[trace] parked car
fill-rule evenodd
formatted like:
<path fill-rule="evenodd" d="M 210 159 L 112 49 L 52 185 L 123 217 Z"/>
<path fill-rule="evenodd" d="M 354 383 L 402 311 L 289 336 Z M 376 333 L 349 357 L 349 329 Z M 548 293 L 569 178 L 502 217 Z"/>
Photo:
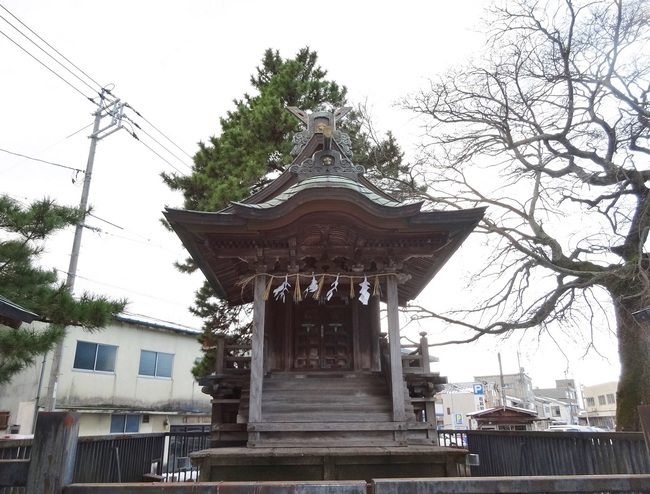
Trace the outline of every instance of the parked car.
<path fill-rule="evenodd" d="M 545 430 L 549 431 L 564 432 L 607 432 L 607 430 L 600 428 L 592 426 L 580 425 L 554 425 Z"/>

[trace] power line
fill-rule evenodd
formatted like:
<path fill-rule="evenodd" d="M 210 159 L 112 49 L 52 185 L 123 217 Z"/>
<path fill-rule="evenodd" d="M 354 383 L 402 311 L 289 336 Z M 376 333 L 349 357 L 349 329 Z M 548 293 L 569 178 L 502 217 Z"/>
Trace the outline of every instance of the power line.
<path fill-rule="evenodd" d="M 127 116 L 123 117 L 133 124 L 137 128 L 141 131 L 176 159 L 182 164 L 191 169 L 192 167 L 185 162 L 166 147 L 147 132 L 140 126 L 130 118 Z"/>
<path fill-rule="evenodd" d="M 0 33 L 35 60 L 48 70 L 51 72 L 69 86 L 80 94 L 85 98 L 93 102 L 93 99 L 87 96 L 80 90 L 76 87 L 37 58 L 15 41 L 6 34 L 0 30 Z"/>
<path fill-rule="evenodd" d="M 93 92 L 97 92 L 97 88 L 101 88 L 102 86 L 72 62 L 36 33 L 7 9 L 2 4 L 0 7 L 8 13 L 30 32 L 78 71 L 95 84 L 95 88 L 82 79 L 44 49 L 36 43 L 19 29 L 4 17 L 0 16 L 3 20 L 40 50 L 81 82 L 90 88 Z"/>
<path fill-rule="evenodd" d="M 123 227 L 95 215 L 91 211 L 87 214 L 95 219 L 113 227 L 140 238 L 141 240 L 127 237 L 123 235 L 119 235 L 97 228 L 93 228 L 96 232 L 105 234 L 113 237 L 151 247 L 166 251 L 173 254 L 179 254 L 177 250 L 170 249 L 160 243 L 154 242 L 149 238 L 129 229 Z"/>
<path fill-rule="evenodd" d="M 143 141 L 131 130 L 131 131 L 125 128 L 126 131 L 134 138 L 144 146 L 165 162 L 180 174 L 183 175 L 185 174 L 175 166 Z"/>
<path fill-rule="evenodd" d="M 4 6 L 0 4 L 0 8 L 4 10 L 23 26 L 32 34 L 80 73 L 99 87 L 99 83 L 66 57 L 49 43 L 18 18 Z M 59 73 L 45 63 L 22 45 L 7 34 L 1 31 L 1 34 L 32 58 L 76 91 L 81 94 L 90 101 L 95 102 L 95 99 L 87 96 L 75 85 Z M 21 35 L 74 77 L 93 91 L 97 91 L 97 89 L 89 84 L 34 41 L 5 17 L 0 15 L 0 19 L 4 21 Z M 192 157 L 152 123 L 130 105 L 124 102 L 124 107 L 130 109 L 141 118 L 170 143 L 191 159 Z M 128 120 L 145 134 L 154 142 L 186 167 L 190 169 L 193 167 L 185 162 L 132 120 Z M 184 174 L 180 170 L 173 165 L 159 153 L 155 151 L 152 147 L 140 141 L 146 147 L 157 156 L 168 164 L 179 173 Z M 105 87 L 99 91 L 99 96 L 104 102 L 104 94 L 108 94 L 113 98 L 115 97 L 109 88 Z M 110 113 L 105 104 L 103 111 Z M 135 133 L 131 132 L 132 136 L 139 140 Z"/>
<path fill-rule="evenodd" d="M 91 123 L 87 125 L 69 135 L 60 141 L 59 142 L 59 143 L 77 134 L 90 127 L 92 127 L 93 123 Z M 58 144 L 57 142 L 56 144 Z"/>
<path fill-rule="evenodd" d="M 77 274 L 76 277 L 82 280 L 103 286 L 119 290 L 123 292 L 131 293 L 137 295 L 151 299 L 162 301 L 168 303 L 172 303 L 176 305 L 181 306 L 178 302 L 172 300 L 166 299 L 149 294 L 126 288 L 108 283 L 106 283 L 88 278 Z M 64 271 L 59 271 L 63 274 L 68 274 Z"/>
<path fill-rule="evenodd" d="M 0 148 L 0 151 L 6 153 L 17 156 L 27 159 L 40 162 L 51 165 L 63 168 L 74 171 L 78 173 L 85 173 L 85 171 L 80 169 L 48 161 L 32 157 Z"/>
<path fill-rule="evenodd" d="M 160 130 L 148 120 L 138 112 L 138 111 L 128 104 L 125 105 L 129 108 L 153 128 L 161 135 L 166 139 L 178 149 L 185 154 L 188 158 L 192 159 L 194 158 L 184 150 L 168 137 Z"/>

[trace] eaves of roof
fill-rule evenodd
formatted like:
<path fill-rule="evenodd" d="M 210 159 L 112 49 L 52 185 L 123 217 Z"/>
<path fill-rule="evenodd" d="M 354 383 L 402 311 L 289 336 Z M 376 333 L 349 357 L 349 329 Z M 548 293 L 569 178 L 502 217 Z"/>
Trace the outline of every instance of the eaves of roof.
<path fill-rule="evenodd" d="M 38 315 L 28 310 L 0 295 L 0 316 L 11 320 L 30 323 L 39 317 Z"/>

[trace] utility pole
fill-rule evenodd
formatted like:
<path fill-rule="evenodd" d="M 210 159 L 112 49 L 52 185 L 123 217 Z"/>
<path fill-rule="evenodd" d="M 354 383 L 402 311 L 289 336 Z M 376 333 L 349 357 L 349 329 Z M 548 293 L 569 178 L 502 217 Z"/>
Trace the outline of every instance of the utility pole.
<path fill-rule="evenodd" d="M 89 193 L 96 149 L 98 141 L 122 128 L 122 120 L 124 105 L 118 98 L 106 105 L 105 94 L 110 94 L 106 89 L 102 89 L 97 109 L 94 114 L 95 118 L 92 133 L 90 137 L 91 141 L 87 162 L 81 198 L 79 208 L 82 212 L 82 219 L 76 226 L 65 288 L 73 295 L 83 230 L 87 213 Z M 53 356 L 45 407 L 46 411 L 54 411 L 56 404 L 56 395 L 65 337 L 55 347 Z M 111 123 L 104 127 L 100 128 L 102 118 L 107 115 L 111 116 Z M 36 411 L 40 404 L 36 403 Z"/>
<path fill-rule="evenodd" d="M 504 379 L 501 360 L 501 356 L 499 352 L 498 354 L 499 372 L 500 377 L 501 397 L 501 404 L 504 409 L 506 408 L 506 396 L 504 383 Z"/>

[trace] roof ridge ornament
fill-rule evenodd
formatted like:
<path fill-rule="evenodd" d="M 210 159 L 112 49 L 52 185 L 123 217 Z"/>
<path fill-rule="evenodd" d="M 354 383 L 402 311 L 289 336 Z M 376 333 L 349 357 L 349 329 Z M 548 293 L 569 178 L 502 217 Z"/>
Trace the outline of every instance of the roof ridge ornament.
<path fill-rule="evenodd" d="M 295 134 L 293 138 L 294 147 L 290 153 L 294 158 L 299 156 L 307 144 L 314 138 L 322 139 L 322 149 L 314 153 L 311 158 L 307 158 L 300 163 L 293 164 L 289 170 L 298 176 L 299 180 L 318 175 L 336 175 L 348 177 L 356 181 L 359 175 L 365 173 L 363 166 L 353 164 L 351 160 L 352 154 L 351 141 L 348 135 L 336 129 L 336 123 L 351 111 L 352 107 L 343 107 L 333 112 L 327 111 L 317 111 L 309 113 L 296 107 L 287 107 L 287 109 L 308 127 L 304 130 Z M 331 146 L 333 140 L 337 147 Z"/>
<path fill-rule="evenodd" d="M 327 111 L 314 111 L 309 113 L 296 107 L 291 106 L 286 108 L 302 122 L 306 125 L 306 129 L 295 134 L 292 141 L 294 146 L 290 154 L 294 158 L 298 156 L 304 148 L 307 143 L 318 134 L 323 135 L 325 147 L 331 147 L 331 140 L 334 140 L 343 154 L 349 158 L 352 158 L 351 140 L 347 134 L 336 129 L 336 122 L 340 120 L 352 110 L 352 107 L 343 107 L 338 109 L 333 112 Z"/>

